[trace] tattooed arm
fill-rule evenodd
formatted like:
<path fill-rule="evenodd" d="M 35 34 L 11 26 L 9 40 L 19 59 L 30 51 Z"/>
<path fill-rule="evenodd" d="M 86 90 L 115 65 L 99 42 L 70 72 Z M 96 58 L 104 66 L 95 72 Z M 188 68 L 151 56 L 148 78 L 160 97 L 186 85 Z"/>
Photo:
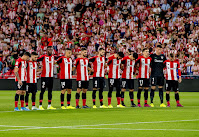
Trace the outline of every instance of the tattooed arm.
<path fill-rule="evenodd" d="M 22 85 L 22 82 L 20 78 L 18 73 L 19 69 L 20 68 L 15 67 L 14 70 L 14 72 L 19 84 Z"/>

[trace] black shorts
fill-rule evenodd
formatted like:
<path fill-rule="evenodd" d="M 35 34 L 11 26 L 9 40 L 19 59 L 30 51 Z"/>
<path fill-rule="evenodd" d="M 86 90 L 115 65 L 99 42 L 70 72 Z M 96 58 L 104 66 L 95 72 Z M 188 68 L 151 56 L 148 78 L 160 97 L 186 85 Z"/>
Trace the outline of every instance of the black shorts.
<path fill-rule="evenodd" d="M 150 79 L 144 78 L 139 78 L 138 81 L 138 87 L 150 87 Z"/>
<path fill-rule="evenodd" d="M 37 91 L 37 83 L 27 83 L 26 86 L 26 91 L 29 93 L 36 93 Z"/>
<path fill-rule="evenodd" d="M 120 88 L 121 83 L 120 80 L 121 79 L 114 79 L 110 78 L 108 79 L 109 87 L 113 87 Z"/>
<path fill-rule="evenodd" d="M 60 79 L 61 89 L 61 90 L 66 89 L 72 89 L 72 79 Z"/>
<path fill-rule="evenodd" d="M 165 87 L 166 91 L 171 91 L 171 89 L 176 92 L 177 91 L 179 91 L 179 86 L 178 81 L 172 80 L 166 80 L 166 84 Z"/>
<path fill-rule="evenodd" d="M 53 87 L 53 77 L 41 77 L 41 89 L 47 89 L 45 88 L 52 89 Z"/>
<path fill-rule="evenodd" d="M 77 81 L 77 88 L 81 88 L 88 89 L 89 83 L 89 81 Z"/>
<path fill-rule="evenodd" d="M 22 81 L 23 84 L 21 85 L 19 85 L 18 81 L 15 82 L 16 85 L 16 89 L 19 90 L 26 91 L 26 81 Z"/>
<path fill-rule="evenodd" d="M 155 77 L 151 77 L 151 86 L 157 86 L 155 85 L 162 86 L 164 85 L 164 77 L 160 77 L 159 76 Z"/>
<path fill-rule="evenodd" d="M 103 90 L 104 86 L 104 77 L 93 77 L 93 88 L 102 88 Z"/>
<path fill-rule="evenodd" d="M 122 78 L 122 88 L 126 89 L 126 88 L 130 89 L 134 89 L 134 79 L 128 79 Z"/>

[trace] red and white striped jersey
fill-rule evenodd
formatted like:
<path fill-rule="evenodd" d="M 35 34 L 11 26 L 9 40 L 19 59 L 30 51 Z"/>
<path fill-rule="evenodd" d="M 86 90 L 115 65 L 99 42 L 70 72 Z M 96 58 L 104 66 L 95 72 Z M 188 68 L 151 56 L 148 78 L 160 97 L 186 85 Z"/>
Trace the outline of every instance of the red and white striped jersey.
<path fill-rule="evenodd" d="M 37 62 L 35 61 L 31 61 L 27 62 L 27 83 L 37 83 Z"/>
<path fill-rule="evenodd" d="M 57 63 L 60 67 L 60 79 L 71 79 L 72 77 L 72 67 L 73 63 L 72 65 L 72 59 L 71 58 L 67 58 L 64 56 L 60 57 L 57 61 Z"/>
<path fill-rule="evenodd" d="M 42 63 L 42 68 L 43 66 L 42 70 L 41 77 L 53 77 L 53 72 L 54 60 L 54 56 L 52 55 L 53 56 L 43 55 L 37 59 L 37 61 L 41 61 Z"/>
<path fill-rule="evenodd" d="M 150 57 L 144 58 L 146 57 L 141 56 L 137 58 L 139 59 L 136 60 L 136 64 L 139 63 L 139 71 L 138 78 L 145 78 L 149 79 L 150 69 L 150 65 L 152 58 Z"/>
<path fill-rule="evenodd" d="M 18 72 L 20 80 L 23 81 L 27 81 L 27 70 L 26 69 L 27 65 L 26 61 L 20 58 L 16 60 L 15 67 L 20 69 L 18 71 Z M 18 80 L 15 76 L 15 81 L 19 81 Z"/>
<path fill-rule="evenodd" d="M 95 56 L 91 58 L 90 57 L 89 62 L 93 62 L 93 67 L 94 65 L 93 69 L 94 67 L 94 72 L 93 77 L 104 77 L 105 67 L 105 57 L 103 57 Z"/>
<path fill-rule="evenodd" d="M 108 59 L 108 63 L 109 71 L 108 78 L 119 79 L 120 77 L 120 68 L 121 60 L 119 60 L 113 55 L 114 56 L 110 56 Z"/>
<path fill-rule="evenodd" d="M 124 69 L 122 74 L 122 78 L 129 79 L 134 79 L 134 73 L 133 75 L 134 72 L 135 60 L 132 60 L 128 57 L 130 56 L 127 56 L 123 58 L 121 62 L 123 65 L 124 63 Z"/>
<path fill-rule="evenodd" d="M 89 81 L 88 70 L 88 64 L 89 60 L 86 58 L 77 58 L 74 63 L 74 66 L 76 66 L 77 77 L 76 81 Z"/>
<path fill-rule="evenodd" d="M 166 80 L 176 80 L 177 81 L 178 80 L 177 75 L 177 69 L 178 71 L 178 75 L 181 76 L 181 73 L 179 61 L 175 60 L 175 61 L 166 60 L 164 63 L 166 72 Z"/>

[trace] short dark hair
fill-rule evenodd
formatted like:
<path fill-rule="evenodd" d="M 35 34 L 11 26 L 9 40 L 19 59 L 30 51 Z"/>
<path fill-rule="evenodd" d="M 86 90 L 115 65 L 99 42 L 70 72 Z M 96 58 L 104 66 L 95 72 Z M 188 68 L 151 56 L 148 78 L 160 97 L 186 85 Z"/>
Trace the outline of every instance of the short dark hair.
<path fill-rule="evenodd" d="M 162 48 L 162 46 L 158 44 L 156 47 L 161 48 Z"/>
<path fill-rule="evenodd" d="M 123 58 L 124 57 L 124 53 L 122 52 L 118 52 L 118 55 Z"/>
<path fill-rule="evenodd" d="M 31 55 L 39 55 L 35 52 L 32 52 Z"/>
<path fill-rule="evenodd" d="M 133 53 L 133 56 L 136 60 L 138 58 L 138 54 L 137 53 Z"/>
<path fill-rule="evenodd" d="M 23 55 L 31 57 L 31 54 L 29 52 L 25 52 Z"/>
<path fill-rule="evenodd" d="M 83 51 L 87 50 L 84 46 L 83 48 L 82 46 L 81 51 Z"/>
<path fill-rule="evenodd" d="M 174 56 L 174 55 L 175 54 L 171 53 L 169 54 L 172 59 Z"/>
<path fill-rule="evenodd" d="M 71 48 L 67 48 L 64 50 L 68 50 L 71 51 Z"/>
<path fill-rule="evenodd" d="M 146 50 L 148 50 L 148 48 L 145 48 L 141 51 L 144 52 Z"/>
<path fill-rule="evenodd" d="M 130 49 L 128 49 L 128 52 L 131 52 L 129 53 L 134 52 Z"/>
<path fill-rule="evenodd" d="M 47 46 L 47 49 L 52 48 L 52 46 Z"/>
<path fill-rule="evenodd" d="M 103 48 L 99 48 L 98 52 L 99 51 L 106 50 Z"/>

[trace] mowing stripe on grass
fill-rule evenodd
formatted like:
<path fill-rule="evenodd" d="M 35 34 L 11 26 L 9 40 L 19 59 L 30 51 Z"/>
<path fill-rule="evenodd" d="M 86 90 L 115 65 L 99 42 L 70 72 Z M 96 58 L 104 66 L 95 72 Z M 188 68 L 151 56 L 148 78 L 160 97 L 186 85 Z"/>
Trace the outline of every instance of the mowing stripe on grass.
<path fill-rule="evenodd" d="M 118 128 L 84 128 L 84 127 L 88 127 L 103 126 L 120 125 L 125 125 L 142 124 L 149 124 L 160 123 L 164 123 L 181 122 L 186 122 L 195 121 L 199 121 L 199 119 L 194 119 L 190 120 L 181 120 L 165 121 L 161 121 L 145 122 L 141 122 L 125 123 L 119 123 L 107 124 L 103 124 L 87 125 L 83 125 L 67 126 L 63 126 L 51 127 L 47 127 L 31 126 L 20 126 L 4 125 L 0 125 L 0 127 L 23 127 L 19 129 L 10 129 L 0 130 L 0 131 L 4 131 L 19 130 L 23 130 L 40 129 L 51 129 L 55 128 L 53 129 L 59 128 L 59 129 L 63 128 L 68 129 L 113 129 L 113 130 Z M 155 129 L 130 129 L 133 130 L 157 130 Z M 174 130 L 172 129 L 156 129 L 159 130 Z M 195 131 L 199 131 L 199 130 L 189 129 L 186 130 Z M 128 130 L 125 128 L 120 128 L 118 129 L 124 130 Z M 179 129 L 179 130 L 183 130 L 184 132 L 184 129 Z M 177 132 L 178 129 L 176 129 Z M 22 128 L 25 127 L 27 128 Z"/>

